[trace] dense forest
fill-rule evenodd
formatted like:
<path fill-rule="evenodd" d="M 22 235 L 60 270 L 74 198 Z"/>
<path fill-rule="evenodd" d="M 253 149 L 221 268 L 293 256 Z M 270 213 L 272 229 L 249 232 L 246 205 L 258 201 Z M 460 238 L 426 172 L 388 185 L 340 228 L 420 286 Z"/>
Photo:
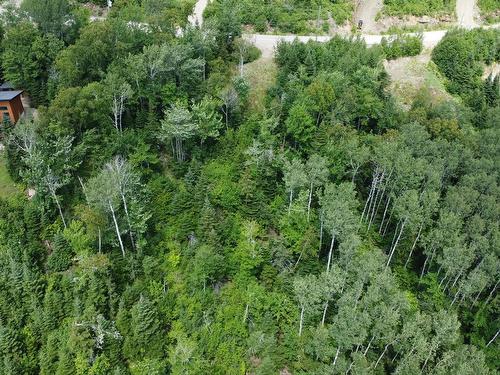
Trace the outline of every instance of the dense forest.
<path fill-rule="evenodd" d="M 362 40 L 334 37 L 329 43 L 280 43 L 276 52 L 277 78 L 262 99 L 264 111 L 249 106 L 253 87 L 237 67 L 259 56 L 241 37 L 241 17 L 229 7 L 213 13 L 200 29 L 186 23 L 194 1 L 174 0 L 116 0 L 106 18 L 90 22 L 88 9 L 67 0 L 25 0 L 20 10 L 10 9 L 0 16 L 0 77 L 25 90 L 37 112 L 14 125 L 5 120 L 0 129 L 9 174 L 19 185 L 36 193 L 29 199 L 23 191 L 0 200 L 0 374 L 95 374 L 256 374 L 452 374 L 469 375 L 496 374 L 500 365 L 499 313 L 500 247 L 500 90 L 499 77 L 484 77 L 484 67 L 500 60 L 500 30 L 450 31 L 434 50 L 431 58 L 451 94 L 444 100 L 423 87 L 409 108 L 402 108 L 391 94 L 383 60 L 406 54 L 400 45 L 367 47 Z"/>

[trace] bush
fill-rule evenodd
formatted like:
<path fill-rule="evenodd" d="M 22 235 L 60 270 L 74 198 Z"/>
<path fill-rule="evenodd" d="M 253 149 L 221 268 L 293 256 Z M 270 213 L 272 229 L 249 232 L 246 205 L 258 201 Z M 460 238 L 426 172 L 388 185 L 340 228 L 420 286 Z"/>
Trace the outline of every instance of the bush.
<path fill-rule="evenodd" d="M 386 59 L 390 60 L 395 59 L 400 57 L 411 56 L 415 56 L 421 53 L 423 48 L 422 37 L 421 35 L 416 36 L 404 35 L 400 35 L 395 38 L 389 39 L 383 38 L 381 44 Z"/>
<path fill-rule="evenodd" d="M 323 32 L 327 33 L 329 30 L 329 24 L 325 21 L 331 16 L 337 24 L 343 24 L 351 18 L 354 9 L 352 0 L 338 0 L 334 1 L 326 0 L 321 0 L 313 2 L 300 0 L 278 1 L 256 0 L 214 0 L 208 7 L 205 14 L 209 17 L 215 15 L 220 17 L 224 8 L 230 7 L 234 9 L 242 24 L 253 26 L 256 32 L 265 32 L 272 31 L 280 33 L 284 33 L 305 34 L 317 32 Z"/>
<path fill-rule="evenodd" d="M 467 95 L 481 85 L 481 77 L 483 70 L 483 64 L 489 64 L 500 59 L 500 49 L 497 42 L 500 31 L 496 30 L 483 30 L 480 29 L 471 31 L 458 30 L 447 33 L 446 35 L 436 47 L 432 54 L 432 59 L 439 69 L 448 80 L 447 86 L 449 91 L 454 94 Z"/>
<path fill-rule="evenodd" d="M 394 16 L 411 15 L 417 16 L 430 15 L 436 15 L 442 13 L 454 12 L 455 0 L 384 0 L 384 12 L 388 15 Z"/>

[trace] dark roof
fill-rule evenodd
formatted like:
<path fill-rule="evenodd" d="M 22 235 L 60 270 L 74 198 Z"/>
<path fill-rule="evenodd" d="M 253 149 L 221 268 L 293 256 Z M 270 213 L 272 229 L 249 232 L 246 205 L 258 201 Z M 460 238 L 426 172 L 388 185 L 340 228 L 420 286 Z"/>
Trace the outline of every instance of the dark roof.
<path fill-rule="evenodd" d="M 13 91 L 0 91 L 0 101 L 9 101 L 20 95 L 24 91 L 19 90 L 15 90 Z"/>
<path fill-rule="evenodd" d="M 9 82 L 7 81 L 0 84 L 0 91 L 13 90 L 14 88 L 14 86 Z"/>

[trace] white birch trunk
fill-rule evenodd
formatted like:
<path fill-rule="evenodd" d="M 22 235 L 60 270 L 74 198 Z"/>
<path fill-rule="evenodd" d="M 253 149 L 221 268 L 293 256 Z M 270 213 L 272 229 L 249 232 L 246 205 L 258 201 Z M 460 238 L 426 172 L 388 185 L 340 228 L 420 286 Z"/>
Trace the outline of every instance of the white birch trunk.
<path fill-rule="evenodd" d="M 379 229 L 379 234 L 382 234 L 382 229 L 385 221 L 386 215 L 390 201 L 391 201 L 391 197 L 389 196 L 386 203 L 382 219 Z"/>
<path fill-rule="evenodd" d="M 328 300 L 325 304 L 324 308 L 321 322 L 321 326 L 325 326 L 324 325 L 326 319 L 326 315 L 329 303 L 328 304 Z"/>
<path fill-rule="evenodd" d="M 487 344 L 486 347 L 487 347 L 492 343 L 493 343 L 498 336 L 500 332 L 500 328 L 493 337 Z"/>
<path fill-rule="evenodd" d="M 67 228 L 66 222 L 64 217 L 60 203 L 55 192 L 52 192 L 52 194 L 58 208 L 59 213 L 63 223 L 65 229 L 66 228 Z"/>
<path fill-rule="evenodd" d="M 388 267 L 390 263 L 394 253 L 396 249 L 400 239 L 406 223 L 407 221 L 407 219 L 405 219 L 400 229 L 399 234 L 395 243 L 392 249 L 388 260 L 386 265 L 386 269 Z"/>
<path fill-rule="evenodd" d="M 125 257 L 125 251 L 124 247 L 120 234 L 120 232 L 116 217 L 115 212 L 111 204 L 112 203 L 108 203 L 110 210 L 111 211 L 115 227 L 116 232 L 120 247 L 123 257 Z"/>
<path fill-rule="evenodd" d="M 333 233 L 332 236 L 329 252 L 328 257 L 327 268 L 327 272 L 331 271 L 330 270 L 332 256 L 333 252 L 333 248 L 335 239 L 335 235 Z"/>
<path fill-rule="evenodd" d="M 307 221 L 309 221 L 310 217 L 310 210 L 312 201 L 313 189 L 313 185 L 312 181 L 310 185 L 309 196 L 308 202 L 307 217 Z"/>
<path fill-rule="evenodd" d="M 301 336 L 303 327 L 303 322 L 304 312 L 305 308 L 303 307 L 302 306 L 300 315 L 299 332 L 299 336 Z"/>
<path fill-rule="evenodd" d="M 413 252 L 418 241 L 420 237 L 423 226 L 423 224 L 422 223 L 419 229 L 418 233 L 413 244 L 410 252 L 406 262 L 405 263 L 404 268 L 406 268 L 411 258 Z"/>
<path fill-rule="evenodd" d="M 335 366 L 339 355 L 340 349 L 340 347 L 338 347 L 334 358 L 333 365 L 334 366 Z"/>

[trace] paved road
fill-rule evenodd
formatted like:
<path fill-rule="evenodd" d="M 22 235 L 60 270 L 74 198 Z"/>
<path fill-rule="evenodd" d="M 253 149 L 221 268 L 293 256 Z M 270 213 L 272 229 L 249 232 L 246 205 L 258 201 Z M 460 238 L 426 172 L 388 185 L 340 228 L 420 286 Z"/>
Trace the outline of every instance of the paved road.
<path fill-rule="evenodd" d="M 469 28 L 467 29 L 473 28 L 477 26 L 477 24 L 474 19 L 477 11 L 476 4 L 476 0 L 456 0 L 456 14 L 458 25 L 464 28 Z"/>
<path fill-rule="evenodd" d="M 263 58 L 271 58 L 277 45 L 281 41 L 291 42 L 296 39 L 302 42 L 306 42 L 310 40 L 321 42 L 326 42 L 332 38 L 329 36 L 306 36 L 284 35 L 247 34 L 242 37 L 247 40 L 255 44 L 255 46 L 261 50 Z M 364 20 L 364 30 L 372 27 L 377 13 L 382 5 L 382 0 L 360 0 L 358 15 Z M 474 23 L 473 11 L 475 8 L 475 0 L 457 0 L 457 17 L 460 23 L 464 27 L 477 27 L 478 25 Z M 432 48 L 436 46 L 446 33 L 446 30 L 423 32 L 423 44 L 424 48 Z M 202 23 L 203 19 L 203 12 L 210 0 L 198 0 L 195 6 L 193 14 L 188 20 L 193 24 Z M 364 34 L 360 36 L 369 46 L 379 44 L 384 36 L 389 37 L 386 35 L 376 35 Z M 498 28 L 500 24 L 490 26 Z"/>
<path fill-rule="evenodd" d="M 243 36 L 247 40 L 255 44 L 255 46 L 261 50 L 263 58 L 271 58 L 278 43 L 282 41 L 290 42 L 296 39 L 302 42 L 312 41 L 325 42 L 329 41 L 332 37 L 328 36 L 305 36 L 283 35 L 248 34 Z M 440 30 L 438 31 L 432 31 L 423 33 L 423 44 L 425 48 L 434 48 L 446 33 L 446 30 Z M 369 46 L 380 44 L 383 37 L 388 37 L 388 35 L 378 35 L 364 34 L 360 36 Z"/>
<path fill-rule="evenodd" d="M 376 17 L 378 12 L 382 9 L 383 5 L 383 0 L 358 0 L 356 10 L 354 17 L 354 23 L 357 24 L 359 20 L 363 21 L 362 31 L 367 32 L 371 32 L 376 31 Z"/>

